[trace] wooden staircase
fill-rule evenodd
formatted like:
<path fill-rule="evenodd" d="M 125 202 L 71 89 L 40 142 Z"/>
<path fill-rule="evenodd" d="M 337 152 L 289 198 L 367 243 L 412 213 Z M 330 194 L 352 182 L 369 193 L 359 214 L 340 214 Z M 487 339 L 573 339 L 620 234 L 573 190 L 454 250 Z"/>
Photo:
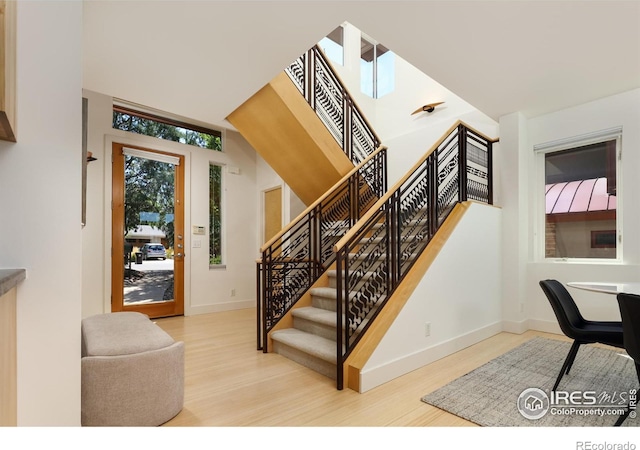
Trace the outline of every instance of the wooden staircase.
<path fill-rule="evenodd" d="M 227 117 L 229 121 L 307 206 L 313 203 L 354 167 L 352 163 L 323 123 L 302 96 L 286 73 L 282 72 Z"/>
<path fill-rule="evenodd" d="M 491 146 L 494 141 L 459 122 L 455 123 L 395 185 L 387 191 L 386 150 L 316 45 L 296 61 L 227 118 L 308 207 L 305 211 L 262 246 L 257 264 L 258 308 L 257 321 L 259 350 L 274 351 L 335 380 L 338 390 L 346 386 L 358 391 L 360 371 L 413 291 L 415 280 L 422 278 L 429 264 L 424 258 L 433 258 L 444 239 L 431 240 L 446 233 L 448 217 L 469 199 L 492 203 Z M 342 267 L 338 273 L 331 267 Z"/>
<path fill-rule="evenodd" d="M 310 289 L 311 305 L 293 309 L 291 313 L 293 318 L 293 327 L 279 330 L 272 332 L 270 336 L 273 342 L 273 350 L 278 353 L 328 377 L 336 380 L 336 312 L 337 308 L 336 271 L 330 269 L 327 273 L 329 282 L 328 287 L 315 287 Z"/>
<path fill-rule="evenodd" d="M 336 357 L 337 351 L 336 337 L 337 271 L 330 268 L 323 278 L 325 286 L 317 286 L 310 289 L 311 304 L 292 309 L 289 313 L 292 319 L 290 328 L 283 328 L 270 332 L 271 350 L 317 372 L 335 380 L 337 373 Z M 386 332 L 411 296 L 415 288 L 439 253 L 468 209 L 471 202 L 464 202 L 456 205 L 438 231 L 434 238 L 420 255 L 403 281 L 402 288 L 394 291 L 385 307 L 367 332 L 366 339 L 362 339 L 347 361 L 345 371 L 345 382 L 348 387 L 356 391 L 360 390 L 360 372 Z M 367 276 L 361 282 L 366 283 Z"/>
<path fill-rule="evenodd" d="M 461 122 L 456 122 L 396 184 L 379 198 L 373 206 L 346 221 L 341 213 L 328 220 L 330 215 L 326 205 L 331 205 L 334 211 L 342 211 L 341 205 L 351 203 L 346 197 L 360 197 L 357 193 L 368 192 L 357 187 L 348 189 L 349 195 L 337 201 L 327 201 L 324 208 L 313 206 L 285 229 L 281 242 L 290 243 L 286 254 L 281 254 L 278 246 L 268 243 L 261 249 L 263 256 L 258 262 L 259 283 L 264 314 L 258 316 L 260 350 L 277 352 L 335 380 L 338 389 L 349 388 L 359 391 L 362 369 L 401 310 L 468 206 L 470 200 L 492 204 L 491 170 L 492 146 L 497 140 L 487 138 Z M 362 166 L 338 184 L 357 182 L 369 170 Z M 332 242 L 330 246 L 318 244 L 328 239 Z"/>
<path fill-rule="evenodd" d="M 277 330 L 270 333 L 273 351 L 299 363 L 332 379 L 336 379 L 337 371 L 336 361 L 337 347 L 337 300 L 338 296 L 337 287 L 337 273 L 336 269 L 329 269 L 323 279 L 326 286 L 314 286 L 309 291 L 311 305 L 294 308 L 290 312 L 292 319 L 292 327 Z M 367 259 L 371 256 L 365 253 L 358 256 L 352 253 L 351 258 Z M 353 289 L 356 290 L 367 283 L 366 275 Z M 414 222 L 415 229 L 424 229 L 423 222 Z M 411 239 L 420 239 L 421 235 L 411 234 Z M 366 239 L 369 243 L 375 242 L 380 238 Z M 380 298 L 377 302 L 382 303 L 385 298 Z M 346 323 L 343 316 L 342 324 Z M 368 318 L 362 319 L 366 323 Z"/>

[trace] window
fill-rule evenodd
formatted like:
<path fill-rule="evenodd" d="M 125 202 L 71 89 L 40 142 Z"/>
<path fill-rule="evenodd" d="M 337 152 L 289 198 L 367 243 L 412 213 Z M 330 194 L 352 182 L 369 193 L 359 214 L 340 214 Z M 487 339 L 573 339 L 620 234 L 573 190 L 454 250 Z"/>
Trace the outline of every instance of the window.
<path fill-rule="evenodd" d="M 617 198 L 618 174 L 617 166 L 619 150 L 619 134 L 605 133 L 600 139 L 583 141 L 575 139 L 567 145 L 550 145 L 542 153 L 544 160 L 544 191 L 545 206 L 544 237 L 544 258 L 590 258 L 613 259 L 619 258 L 618 238 L 618 213 L 619 203 Z"/>
<path fill-rule="evenodd" d="M 113 104 L 113 128 L 181 143 L 215 151 L 222 151 L 222 132 L 170 118 L 154 113 L 120 104 Z M 223 266 L 222 240 L 222 166 L 211 163 L 209 169 L 209 263 L 210 267 Z M 141 213 L 140 221 L 157 221 L 157 217 L 149 213 Z M 172 220 L 173 215 L 167 215 L 168 218 Z"/>
<path fill-rule="evenodd" d="M 395 79 L 394 54 L 382 45 L 362 36 L 361 39 L 361 57 L 360 61 L 361 73 L 361 91 L 365 94 L 373 98 L 380 98 L 394 90 Z"/>
<path fill-rule="evenodd" d="M 222 252 L 222 214 L 221 210 L 222 202 L 222 167 L 215 164 L 210 164 L 209 169 L 209 188 L 210 192 L 209 199 L 209 262 L 210 266 L 223 265 Z"/>
<path fill-rule="evenodd" d="M 113 128 L 154 137 L 158 138 L 218 151 L 222 151 L 222 132 L 175 120 L 151 113 L 133 109 L 129 107 L 114 104 L 113 109 Z"/>
<path fill-rule="evenodd" d="M 340 65 L 344 65 L 344 28 L 340 26 L 335 29 L 318 43 L 319 47 L 323 50 L 326 56 L 332 61 Z"/>

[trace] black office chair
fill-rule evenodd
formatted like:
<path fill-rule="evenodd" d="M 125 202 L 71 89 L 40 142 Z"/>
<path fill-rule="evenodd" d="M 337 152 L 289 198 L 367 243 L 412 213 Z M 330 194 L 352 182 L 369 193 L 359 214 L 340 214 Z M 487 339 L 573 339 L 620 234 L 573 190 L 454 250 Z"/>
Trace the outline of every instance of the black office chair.
<path fill-rule="evenodd" d="M 624 347 L 627 353 L 634 361 L 639 384 L 640 382 L 640 296 L 631 294 L 622 293 L 617 296 L 622 322 Z M 614 426 L 620 426 L 628 416 L 631 410 L 628 408 L 624 415 L 621 416 Z"/>
<path fill-rule="evenodd" d="M 592 321 L 584 319 L 571 295 L 563 285 L 557 280 L 544 280 L 539 282 L 553 309 L 563 333 L 568 337 L 575 340 L 566 358 L 552 390 L 555 391 L 564 374 L 568 375 L 581 344 L 599 343 L 624 348 L 622 322 Z"/>

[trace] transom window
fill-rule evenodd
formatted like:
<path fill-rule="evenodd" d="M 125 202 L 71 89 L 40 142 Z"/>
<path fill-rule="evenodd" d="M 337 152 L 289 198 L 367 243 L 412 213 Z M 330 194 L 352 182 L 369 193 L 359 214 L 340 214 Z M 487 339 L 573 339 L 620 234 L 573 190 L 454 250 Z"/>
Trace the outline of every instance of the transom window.
<path fill-rule="evenodd" d="M 222 133 L 219 131 L 176 120 L 151 113 L 138 110 L 118 104 L 114 104 L 113 109 L 113 128 L 121 130 L 154 137 L 162 139 L 213 150 L 222 151 Z"/>

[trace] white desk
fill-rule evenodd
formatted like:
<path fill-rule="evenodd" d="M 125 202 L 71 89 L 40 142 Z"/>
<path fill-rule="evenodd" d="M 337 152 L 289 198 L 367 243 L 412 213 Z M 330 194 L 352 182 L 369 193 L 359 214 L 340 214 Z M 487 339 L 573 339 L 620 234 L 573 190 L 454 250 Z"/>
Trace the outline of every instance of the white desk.
<path fill-rule="evenodd" d="M 624 293 L 640 295 L 640 282 L 568 282 L 567 285 L 574 288 L 603 293 L 612 294 L 616 295 L 620 293 Z"/>

